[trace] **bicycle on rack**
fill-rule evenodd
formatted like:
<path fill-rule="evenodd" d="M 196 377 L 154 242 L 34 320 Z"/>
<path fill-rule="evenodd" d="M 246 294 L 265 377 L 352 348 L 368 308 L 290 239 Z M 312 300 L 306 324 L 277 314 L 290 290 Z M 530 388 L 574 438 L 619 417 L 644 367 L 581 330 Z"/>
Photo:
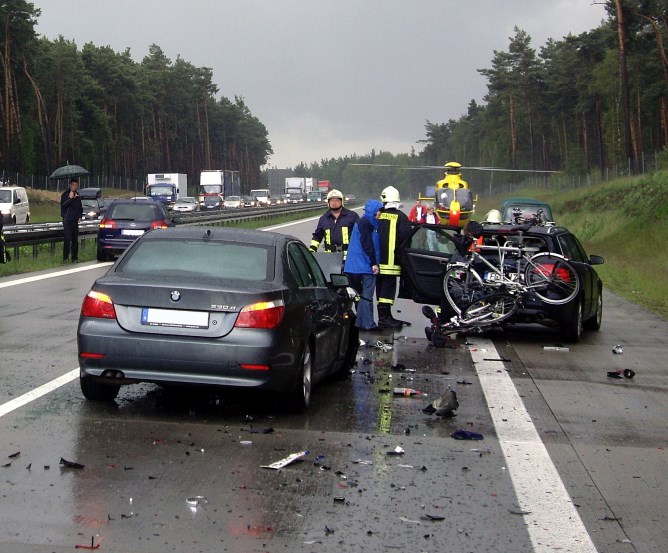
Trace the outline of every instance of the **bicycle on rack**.
<path fill-rule="evenodd" d="M 526 297 L 533 295 L 548 304 L 563 305 L 575 299 L 580 291 L 580 279 L 574 267 L 563 255 L 540 251 L 538 247 L 523 242 L 523 233 L 532 225 L 516 226 L 516 233 L 505 239 L 514 238 L 502 244 L 498 242 L 490 244 L 474 243 L 472 239 L 467 240 L 467 249 L 463 251 L 463 259 L 450 264 L 443 277 L 443 294 L 454 314 L 448 321 L 440 322 L 431 309 L 423 309 L 423 313 L 432 320 L 432 332 L 447 334 L 471 330 L 479 331 L 488 326 L 499 324 L 509 318 L 519 309 Z"/>

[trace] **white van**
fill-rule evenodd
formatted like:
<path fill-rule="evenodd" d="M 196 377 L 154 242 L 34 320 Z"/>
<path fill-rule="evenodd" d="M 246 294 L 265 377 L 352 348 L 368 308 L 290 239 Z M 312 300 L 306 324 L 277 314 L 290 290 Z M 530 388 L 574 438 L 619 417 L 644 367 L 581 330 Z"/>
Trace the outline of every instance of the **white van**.
<path fill-rule="evenodd" d="M 15 187 L 0 187 L 0 210 L 3 220 L 3 224 L 29 223 L 30 218 L 29 203 L 27 194 L 25 189 L 21 187 Z"/>

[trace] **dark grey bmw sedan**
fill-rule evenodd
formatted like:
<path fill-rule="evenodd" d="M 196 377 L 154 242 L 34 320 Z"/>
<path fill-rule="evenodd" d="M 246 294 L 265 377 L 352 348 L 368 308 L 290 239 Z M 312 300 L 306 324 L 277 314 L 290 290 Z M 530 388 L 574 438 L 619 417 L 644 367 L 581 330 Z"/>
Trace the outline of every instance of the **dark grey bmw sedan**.
<path fill-rule="evenodd" d="M 133 243 L 103 277 L 97 279 L 83 301 L 77 334 L 81 390 L 88 400 L 109 401 L 116 398 L 121 385 L 143 382 L 208 385 L 232 388 L 255 388 L 279 393 L 286 409 L 298 411 L 308 408 L 313 384 L 329 375 L 346 375 L 356 359 L 359 342 L 346 275 L 324 275 L 315 258 L 298 238 L 276 233 L 233 228 L 175 227 L 149 232 Z"/>

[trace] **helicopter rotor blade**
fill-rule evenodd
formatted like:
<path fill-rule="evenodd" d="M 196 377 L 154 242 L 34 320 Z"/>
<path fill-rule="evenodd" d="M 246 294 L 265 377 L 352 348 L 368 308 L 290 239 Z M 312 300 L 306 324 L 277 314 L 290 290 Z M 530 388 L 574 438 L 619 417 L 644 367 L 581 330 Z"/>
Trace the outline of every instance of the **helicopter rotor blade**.
<path fill-rule="evenodd" d="M 389 164 L 357 163 L 351 163 L 350 166 L 365 167 L 371 167 L 392 168 L 408 170 L 435 170 L 446 171 L 447 167 L 441 166 L 426 165 L 424 166 L 412 166 Z M 512 169 L 492 167 L 473 167 L 463 166 L 457 169 L 464 170 L 473 170 L 493 172 L 516 172 L 539 173 L 558 173 L 561 171 L 545 170 L 521 169 Z"/>

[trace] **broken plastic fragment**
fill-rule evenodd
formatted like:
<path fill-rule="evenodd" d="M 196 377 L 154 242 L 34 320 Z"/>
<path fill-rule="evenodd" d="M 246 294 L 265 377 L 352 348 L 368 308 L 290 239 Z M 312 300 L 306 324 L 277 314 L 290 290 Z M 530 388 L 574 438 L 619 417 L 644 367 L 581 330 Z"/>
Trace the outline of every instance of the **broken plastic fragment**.
<path fill-rule="evenodd" d="M 294 453 L 284 458 L 269 465 L 261 465 L 261 468 L 264 468 L 277 470 L 282 468 L 303 457 L 310 452 L 306 450 L 300 452 Z"/>
<path fill-rule="evenodd" d="M 63 467 L 68 468 L 79 469 L 83 469 L 85 465 L 79 463 L 66 460 L 65 459 L 61 457 L 60 461 L 60 465 L 63 465 Z"/>
<path fill-rule="evenodd" d="M 390 451 L 386 452 L 386 455 L 399 456 L 404 454 L 405 450 L 399 446 L 396 446 L 395 449 Z"/>
<path fill-rule="evenodd" d="M 623 346 L 619 344 L 613 347 L 612 350 L 614 354 L 623 354 Z"/>

